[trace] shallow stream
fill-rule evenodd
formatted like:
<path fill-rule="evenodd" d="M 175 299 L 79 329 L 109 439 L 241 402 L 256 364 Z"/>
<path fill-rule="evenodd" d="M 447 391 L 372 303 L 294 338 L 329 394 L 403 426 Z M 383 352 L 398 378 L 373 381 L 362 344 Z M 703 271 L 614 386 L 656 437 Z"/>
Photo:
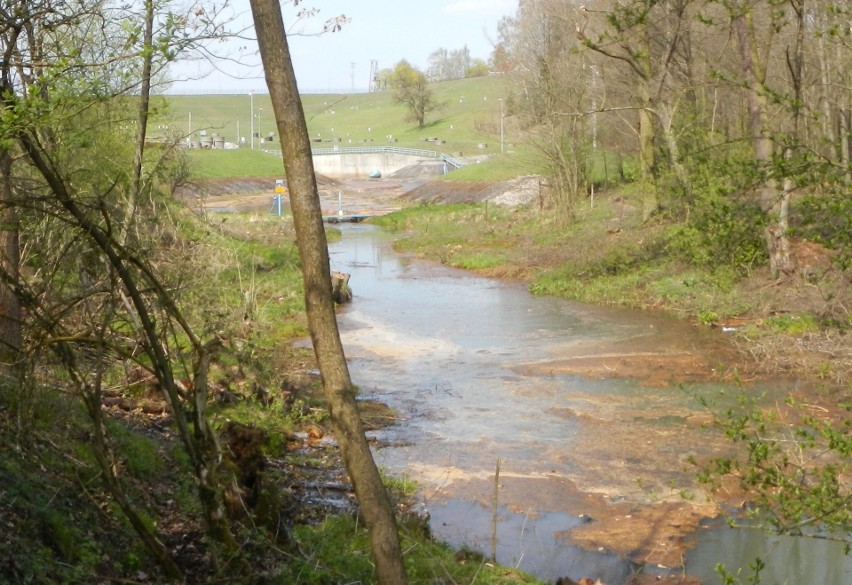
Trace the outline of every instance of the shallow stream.
<path fill-rule="evenodd" d="M 692 480 L 696 472 L 688 459 L 724 452 L 729 446 L 704 424 L 711 418 L 697 398 L 729 401 L 739 390 L 703 381 L 724 370 L 731 349 L 724 335 L 657 314 L 596 307 L 530 295 L 523 286 L 477 276 L 395 254 L 388 236 L 367 224 L 342 225 L 343 240 L 330 245 L 332 269 L 350 273 L 355 300 L 338 314 L 341 333 L 353 378 L 364 398 L 382 400 L 400 413 L 400 423 L 375 435 L 378 464 L 420 482 L 435 538 L 489 554 L 494 543 L 498 560 L 546 579 L 592 577 L 610 585 L 620 585 L 638 570 L 662 576 L 686 573 L 716 584 L 715 564 L 744 568 L 759 555 L 769 566 L 761 583 L 852 584 L 852 560 L 834 543 L 809 539 L 773 539 L 760 532 L 728 529 L 706 520 L 718 512 Z M 781 383 L 748 388 L 748 392 L 781 399 L 787 388 Z M 495 500 L 494 478 L 499 460 L 500 479 Z M 497 517 L 496 542 L 491 523 Z"/>

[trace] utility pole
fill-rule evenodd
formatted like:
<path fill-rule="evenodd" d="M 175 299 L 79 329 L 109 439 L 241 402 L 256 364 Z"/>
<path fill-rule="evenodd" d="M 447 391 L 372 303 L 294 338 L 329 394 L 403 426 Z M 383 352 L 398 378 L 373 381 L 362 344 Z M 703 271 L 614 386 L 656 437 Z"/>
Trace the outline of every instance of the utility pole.
<path fill-rule="evenodd" d="M 253 95 L 254 91 L 250 90 L 250 119 L 251 149 L 254 149 L 254 114 L 253 99 Z"/>
<path fill-rule="evenodd" d="M 355 69 L 356 65 L 355 61 L 350 63 L 351 71 L 351 91 L 354 95 L 355 89 Z"/>

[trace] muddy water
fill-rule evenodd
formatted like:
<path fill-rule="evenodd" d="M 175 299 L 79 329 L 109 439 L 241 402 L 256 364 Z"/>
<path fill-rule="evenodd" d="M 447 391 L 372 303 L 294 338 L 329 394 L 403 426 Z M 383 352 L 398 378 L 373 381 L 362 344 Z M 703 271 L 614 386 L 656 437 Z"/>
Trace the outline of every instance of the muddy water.
<path fill-rule="evenodd" d="M 355 301 L 340 312 L 339 323 L 352 374 L 364 398 L 380 399 L 399 411 L 401 423 L 375 436 L 377 460 L 391 471 L 419 481 L 434 533 L 441 540 L 489 553 L 494 544 L 498 559 L 547 579 L 588 576 L 618 585 L 639 571 L 661 576 L 688 573 L 715 584 L 714 563 L 745 567 L 758 553 L 772 565 L 776 545 L 761 537 L 747 546 L 730 530 L 705 528 L 706 519 L 719 513 L 692 481 L 695 472 L 688 459 L 722 452 L 728 445 L 702 424 L 709 418 L 697 397 L 730 401 L 733 389 L 705 381 L 725 372 L 731 351 L 724 337 L 658 315 L 600 308 L 530 295 L 522 287 L 394 255 L 388 237 L 368 225 L 343 226 L 343 240 L 330 246 L 332 269 L 351 273 Z M 837 547 L 809 541 L 819 557 L 830 561 L 817 576 L 811 563 L 790 566 L 788 554 L 775 560 L 790 582 L 852 583 L 852 564 Z M 779 395 L 785 389 L 775 385 L 748 391 Z M 500 479 L 495 495 L 494 475 L 499 461 Z M 497 517 L 496 540 L 491 523 Z"/>

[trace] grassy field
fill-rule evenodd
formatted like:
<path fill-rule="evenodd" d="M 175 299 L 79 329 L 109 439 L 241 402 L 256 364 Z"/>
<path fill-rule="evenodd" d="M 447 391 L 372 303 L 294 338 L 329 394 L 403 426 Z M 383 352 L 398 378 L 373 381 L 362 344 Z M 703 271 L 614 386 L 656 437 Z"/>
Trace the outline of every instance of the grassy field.
<path fill-rule="evenodd" d="M 273 156 L 257 149 L 221 150 L 206 149 L 189 151 L 193 166 L 193 173 L 197 178 L 212 179 L 251 177 L 283 177 L 283 164 L 280 156 Z"/>
<path fill-rule="evenodd" d="M 382 92 L 346 95 L 304 95 L 303 103 L 309 134 L 317 147 L 370 145 L 375 146 L 392 144 L 396 146 L 428 149 L 455 155 L 493 154 L 500 152 L 501 97 L 507 94 L 502 77 L 493 76 L 435 83 L 430 87 L 442 106 L 427 117 L 427 125 L 422 129 L 407 119 L 407 108 L 395 102 L 390 92 Z M 209 136 L 217 134 L 227 141 L 240 143 L 244 137 L 246 149 L 251 147 L 252 107 L 254 116 L 255 148 L 279 149 L 277 133 L 269 95 L 256 94 L 252 96 L 238 95 L 162 96 L 157 119 L 151 128 L 154 135 L 177 131 L 181 135 L 192 134 L 197 141 L 202 130 Z M 511 137 L 506 135 L 504 126 L 504 150 L 512 148 Z M 441 144 L 426 139 L 439 139 Z"/>

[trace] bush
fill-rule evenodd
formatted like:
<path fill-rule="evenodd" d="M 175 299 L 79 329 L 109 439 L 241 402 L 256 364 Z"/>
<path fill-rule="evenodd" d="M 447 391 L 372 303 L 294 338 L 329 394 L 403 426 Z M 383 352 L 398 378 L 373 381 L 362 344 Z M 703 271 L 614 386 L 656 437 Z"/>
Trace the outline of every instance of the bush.
<path fill-rule="evenodd" d="M 765 263 L 767 259 L 766 244 L 763 235 L 767 222 L 766 216 L 756 203 L 732 199 L 720 194 L 712 194 L 699 199 L 693 207 L 686 222 L 673 228 L 669 233 L 668 251 L 694 266 L 713 269 L 723 266 L 731 266 L 737 269 L 746 270 Z"/>

